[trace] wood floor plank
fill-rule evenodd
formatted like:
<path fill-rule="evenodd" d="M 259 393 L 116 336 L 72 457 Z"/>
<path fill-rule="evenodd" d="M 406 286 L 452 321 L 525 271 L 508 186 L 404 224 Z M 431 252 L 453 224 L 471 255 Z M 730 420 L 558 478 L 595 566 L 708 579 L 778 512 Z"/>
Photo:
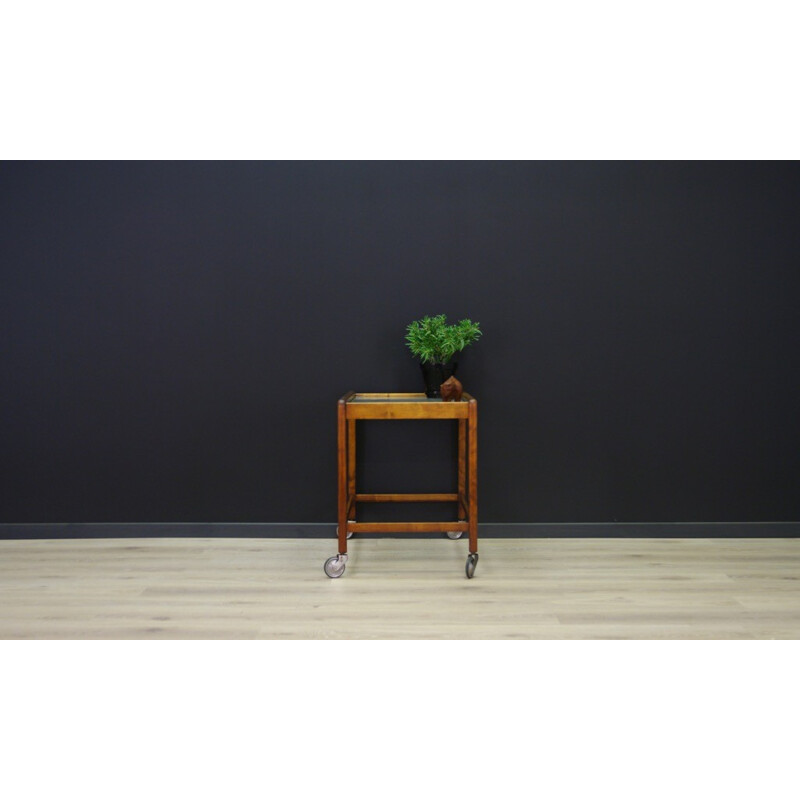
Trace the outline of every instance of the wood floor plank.
<path fill-rule="evenodd" d="M 176 539 L 0 540 L 0 639 L 723 639 L 800 639 L 800 539 L 489 539 L 480 541 L 480 558 L 474 580 L 465 579 L 466 542 L 408 536 L 351 539 L 348 565 L 343 578 L 331 580 L 322 572 L 322 562 L 336 551 L 335 539 Z"/>

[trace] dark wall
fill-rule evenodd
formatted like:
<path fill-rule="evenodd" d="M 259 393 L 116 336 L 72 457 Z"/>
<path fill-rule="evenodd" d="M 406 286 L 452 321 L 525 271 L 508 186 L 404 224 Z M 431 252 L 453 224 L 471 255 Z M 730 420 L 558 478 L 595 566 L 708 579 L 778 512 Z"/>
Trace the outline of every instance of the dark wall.
<path fill-rule="evenodd" d="M 490 522 L 800 520 L 800 166 L 796 163 L 290 163 L 43 163 L 0 164 L 0 380 L 0 522 L 141 521 L 335 521 L 335 401 L 346 389 L 420 391 L 419 369 L 402 342 L 406 323 L 427 313 L 480 320 L 485 338 L 464 355 L 458 374 L 480 406 L 481 518 Z M 360 443 L 366 490 L 445 490 L 452 485 L 453 428 L 447 423 L 366 423 Z"/>

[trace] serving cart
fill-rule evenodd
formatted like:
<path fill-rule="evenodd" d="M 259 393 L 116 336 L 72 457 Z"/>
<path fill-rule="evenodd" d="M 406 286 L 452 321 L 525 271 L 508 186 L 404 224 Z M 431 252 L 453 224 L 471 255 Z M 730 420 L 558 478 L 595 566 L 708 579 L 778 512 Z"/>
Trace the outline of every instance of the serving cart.
<path fill-rule="evenodd" d="M 424 393 L 357 393 L 352 390 L 339 399 L 337 412 L 338 430 L 338 553 L 325 561 L 324 570 L 330 579 L 343 576 L 347 561 L 347 541 L 355 532 L 400 533 L 442 532 L 452 539 L 458 539 L 466 532 L 470 541 L 465 571 L 467 578 L 473 578 L 478 560 L 477 475 L 477 400 L 465 392 L 460 401 L 444 401 L 440 398 L 428 398 Z M 458 420 L 458 493 L 371 494 L 358 493 L 356 489 L 356 425 L 358 420 L 403 420 L 407 419 Z M 361 503 L 395 503 L 399 502 L 441 502 L 457 504 L 457 520 L 452 522 L 356 522 L 356 504 Z"/>

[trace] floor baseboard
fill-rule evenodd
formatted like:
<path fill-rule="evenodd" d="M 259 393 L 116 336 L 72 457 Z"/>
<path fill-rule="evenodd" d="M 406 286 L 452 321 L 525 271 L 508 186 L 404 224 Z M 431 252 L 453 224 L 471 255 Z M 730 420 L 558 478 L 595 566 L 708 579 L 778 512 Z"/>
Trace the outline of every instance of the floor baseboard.
<path fill-rule="evenodd" d="M 167 538 L 335 538 L 335 523 L 38 523 L 16 524 L 0 524 L 0 539 Z M 800 522 L 785 522 L 700 522 L 638 523 L 480 523 L 479 534 L 482 538 L 800 538 Z M 374 534 L 364 533 L 356 536 L 401 538 L 409 534 Z M 441 538 L 441 534 L 412 534 L 420 537 Z"/>

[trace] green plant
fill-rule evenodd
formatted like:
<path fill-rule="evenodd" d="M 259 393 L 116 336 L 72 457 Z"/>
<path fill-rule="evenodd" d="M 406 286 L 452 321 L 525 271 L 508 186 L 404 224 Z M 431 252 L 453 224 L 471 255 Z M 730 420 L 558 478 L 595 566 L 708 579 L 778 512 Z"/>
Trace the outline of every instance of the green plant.
<path fill-rule="evenodd" d="M 426 316 L 419 320 L 411 322 L 407 327 L 406 342 L 413 355 L 419 358 L 422 363 L 447 363 L 455 353 L 461 351 L 468 345 L 476 341 L 482 334 L 479 323 L 464 319 L 455 324 L 448 325 L 444 314 L 432 317 Z"/>

